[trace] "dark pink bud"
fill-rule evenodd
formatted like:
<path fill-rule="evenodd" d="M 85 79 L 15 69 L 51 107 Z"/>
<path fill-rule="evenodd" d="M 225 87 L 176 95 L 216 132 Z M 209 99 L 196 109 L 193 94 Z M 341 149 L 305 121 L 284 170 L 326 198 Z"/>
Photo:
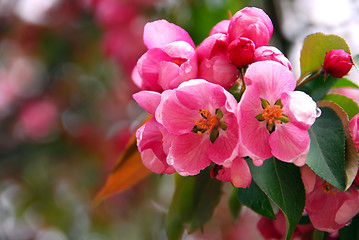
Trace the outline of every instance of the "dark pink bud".
<path fill-rule="evenodd" d="M 229 56 L 232 63 L 238 67 L 242 67 L 247 65 L 253 62 L 254 53 L 255 49 L 255 46 L 252 40 L 248 39 L 249 38 L 240 37 L 230 43 L 228 47 Z"/>
<path fill-rule="evenodd" d="M 323 68 L 325 72 L 337 78 L 341 78 L 348 73 L 353 65 L 352 59 L 350 54 L 341 49 L 336 49 L 338 50 L 332 50 L 327 53 L 324 60 Z"/>

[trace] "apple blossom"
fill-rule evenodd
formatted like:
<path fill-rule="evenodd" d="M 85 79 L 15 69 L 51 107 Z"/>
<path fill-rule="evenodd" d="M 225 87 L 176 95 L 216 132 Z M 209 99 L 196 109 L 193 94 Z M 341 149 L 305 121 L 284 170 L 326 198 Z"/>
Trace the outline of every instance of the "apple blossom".
<path fill-rule="evenodd" d="M 160 92 L 166 89 L 172 89 L 178 86 L 181 82 L 197 77 L 197 57 L 194 43 L 191 38 L 185 30 L 174 24 L 170 23 L 165 20 L 158 20 L 145 25 L 143 38 L 148 51 L 139 59 L 132 75 L 133 80 L 136 85 L 142 89 L 147 90 L 159 91 Z"/>
<path fill-rule="evenodd" d="M 305 164 L 306 159 L 306 155 L 309 149 L 310 139 L 307 131 L 314 122 L 316 118 L 316 105 L 310 96 L 302 92 L 294 91 L 296 85 L 296 81 L 292 72 L 282 65 L 273 61 L 261 61 L 250 65 L 244 78 L 247 88 L 242 97 L 239 107 L 239 130 L 243 145 L 248 149 L 248 156 L 252 158 L 255 165 L 261 165 L 264 160 L 274 156 L 279 159 L 286 162 L 292 162 L 299 166 Z"/>
<path fill-rule="evenodd" d="M 166 90 L 161 94 L 150 91 L 142 91 L 134 94 L 134 99 L 150 113 L 154 115 L 162 135 L 163 151 L 166 155 L 166 162 L 182 175 L 196 175 L 203 169 L 209 166 L 211 162 L 220 165 L 232 166 L 232 159 L 237 158 L 238 152 L 237 144 L 239 140 L 238 131 L 238 126 L 236 114 L 237 102 L 234 97 L 219 85 L 211 83 L 201 79 L 194 79 L 183 83 L 178 88 L 171 90 Z M 239 169 L 243 169 L 243 175 L 248 176 L 249 172 L 244 168 L 242 163 L 239 164 L 233 163 L 235 167 L 234 173 Z M 146 141 L 143 134 L 140 132 L 137 137 L 142 136 L 139 140 Z M 153 146 L 159 143 L 158 139 L 153 138 L 154 142 Z M 242 175 L 237 175 L 235 181 L 240 184 L 240 179 L 236 179 Z M 143 159 L 144 162 L 150 162 L 151 160 Z M 144 149 L 140 147 L 140 151 Z M 245 181 L 249 181 L 247 177 Z"/>

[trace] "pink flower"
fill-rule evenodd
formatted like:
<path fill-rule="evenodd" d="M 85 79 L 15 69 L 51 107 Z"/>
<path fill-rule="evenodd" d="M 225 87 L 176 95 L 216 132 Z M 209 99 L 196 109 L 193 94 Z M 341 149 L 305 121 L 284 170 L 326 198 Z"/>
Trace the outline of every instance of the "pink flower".
<path fill-rule="evenodd" d="M 253 62 L 254 53 L 255 49 L 255 46 L 252 40 L 249 39 L 244 37 L 239 37 L 230 43 L 228 49 L 230 59 L 232 63 L 238 67 L 243 67 Z"/>
<path fill-rule="evenodd" d="M 272 34 L 273 30 L 273 26 L 271 20 L 263 10 L 253 7 L 246 7 L 236 13 L 232 18 L 229 25 L 228 29 L 229 43 L 240 37 L 244 37 L 249 39 L 253 41 L 256 48 L 262 46 L 267 45 Z"/>
<path fill-rule="evenodd" d="M 147 90 L 159 91 L 160 92 L 166 89 L 172 89 L 178 87 L 180 83 L 188 80 L 197 77 L 197 57 L 194 43 L 186 31 L 174 24 L 170 23 L 165 20 L 160 20 L 145 24 L 144 35 L 144 42 L 149 50 L 138 60 L 137 65 L 132 76 L 136 85 L 142 89 Z"/>
<path fill-rule="evenodd" d="M 325 72 L 337 78 L 341 78 L 349 72 L 353 65 L 352 59 L 350 54 L 341 49 L 336 49 L 338 50 L 331 50 L 326 54 L 323 65 L 323 68 Z"/>
<path fill-rule="evenodd" d="M 355 215 L 359 213 L 359 192 L 354 186 L 350 187 L 348 191 L 342 192 L 337 189 L 316 175 L 308 166 L 303 166 L 301 170 L 302 177 L 306 192 L 306 203 L 305 208 L 314 227 L 315 228 L 322 231 L 333 232 L 345 226 Z"/>
<path fill-rule="evenodd" d="M 238 70 L 236 66 L 232 64 L 228 56 L 228 42 L 227 35 L 222 33 L 218 33 L 210 36 L 205 39 L 200 45 L 197 52 L 199 64 L 199 69 L 198 74 L 199 78 L 203 78 L 210 82 L 219 84 L 225 88 L 228 89 L 233 86 L 238 78 Z"/>
<path fill-rule="evenodd" d="M 253 63 L 254 62 L 270 60 L 278 62 L 285 66 L 290 70 L 292 69 L 291 65 L 289 61 L 280 50 L 274 47 L 270 46 L 264 46 L 257 48 L 254 53 Z"/>
<path fill-rule="evenodd" d="M 255 165 L 261 165 L 264 160 L 274 156 L 279 159 L 286 162 L 292 162 L 299 166 L 304 164 L 306 160 L 306 155 L 309 149 L 310 139 L 307 131 L 314 122 L 316 117 L 316 104 L 308 95 L 303 92 L 295 91 L 296 81 L 292 72 L 282 65 L 273 61 L 261 61 L 250 65 L 244 78 L 247 88 L 242 97 L 239 107 L 239 124 L 240 136 L 244 145 L 247 149 L 249 157 L 253 159 Z"/>
<path fill-rule="evenodd" d="M 203 169 L 207 167 L 213 162 L 219 165 L 228 164 L 237 156 L 238 132 L 238 125 L 236 115 L 237 102 L 233 96 L 220 86 L 201 79 L 195 79 L 183 83 L 176 89 L 164 91 L 161 95 L 146 91 L 139 92 L 134 95 L 135 100 L 150 113 L 155 114 L 155 119 L 163 128 L 162 132 L 163 151 L 167 154 L 166 162 L 182 175 L 194 175 L 199 173 Z"/>

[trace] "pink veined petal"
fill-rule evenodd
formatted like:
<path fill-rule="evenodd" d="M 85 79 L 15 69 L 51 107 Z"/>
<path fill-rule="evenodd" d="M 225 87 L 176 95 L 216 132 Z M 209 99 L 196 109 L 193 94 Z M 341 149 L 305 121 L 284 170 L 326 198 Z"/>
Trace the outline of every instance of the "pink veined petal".
<path fill-rule="evenodd" d="M 173 166 L 179 174 L 183 173 L 191 175 L 196 175 L 202 170 L 210 165 L 210 160 L 207 152 L 208 146 L 210 142 L 208 136 L 205 134 L 201 135 L 194 133 L 190 132 L 190 133 L 178 136 L 173 136 L 174 139 L 171 139 L 172 145 L 169 150 L 169 153 L 167 157 L 167 163 Z M 166 141 L 167 138 L 163 139 Z"/>
<path fill-rule="evenodd" d="M 151 91 L 141 91 L 134 94 L 133 93 L 133 97 L 137 103 L 149 113 L 153 115 L 155 115 L 156 108 L 157 108 L 161 100 L 161 94 L 157 92 Z"/>
<path fill-rule="evenodd" d="M 240 188 L 245 188 L 249 187 L 252 178 L 251 175 L 250 170 L 247 163 L 243 158 L 238 157 L 233 160 L 231 170 L 231 181 L 235 187 Z"/>
<path fill-rule="evenodd" d="M 215 142 L 210 144 L 208 148 L 208 154 L 210 159 L 215 163 L 221 165 L 227 160 L 232 160 L 229 158 L 233 157 L 233 151 L 237 151 L 238 137 L 238 125 L 237 120 L 233 114 L 226 114 L 223 118 L 227 126 L 226 130 L 219 129 L 219 135 Z"/>
<path fill-rule="evenodd" d="M 214 114 L 214 110 L 223 106 L 227 100 L 222 87 L 216 84 L 210 83 L 206 81 L 196 79 L 198 80 L 191 80 L 185 83 L 180 85 L 180 86 L 176 91 L 176 95 L 180 103 L 184 106 L 189 109 L 195 110 L 197 111 L 203 109 L 211 111 L 211 114 Z"/>
<path fill-rule="evenodd" d="M 287 162 L 291 162 L 308 150 L 308 147 L 310 143 L 309 135 L 307 131 L 299 128 L 295 125 L 290 122 L 288 123 L 279 125 L 278 123 L 274 132 L 270 135 L 269 139 L 269 143 L 272 150 L 272 154 L 280 160 Z"/>
<path fill-rule="evenodd" d="M 211 29 L 209 36 L 210 35 L 212 35 L 218 33 L 222 33 L 227 34 L 230 21 L 231 20 L 223 20 L 219 22 Z"/>
<path fill-rule="evenodd" d="M 255 87 L 248 87 L 244 94 L 243 94 L 241 102 L 239 104 L 239 127 L 240 137 L 245 147 L 248 152 L 249 157 L 251 157 L 256 165 L 260 165 L 262 161 L 269 158 L 273 156 L 268 141 L 270 135 L 266 127 L 266 121 L 259 122 L 255 117 L 259 114 L 263 112 L 260 101 L 258 89 L 254 86 Z"/>
<path fill-rule="evenodd" d="M 276 62 L 272 61 L 262 61 L 251 64 L 247 70 L 244 78 L 245 82 L 248 85 L 248 89 L 252 85 L 257 85 L 260 97 L 266 100 L 271 104 L 273 104 L 280 98 L 282 93 L 288 91 L 293 91 L 296 85 L 296 81 L 294 76 L 292 72 L 282 65 Z"/>
<path fill-rule="evenodd" d="M 172 134 L 178 135 L 188 133 L 193 129 L 196 120 L 201 117 L 198 111 L 194 111 L 191 109 L 189 109 L 180 102 L 179 101 L 176 95 L 176 90 L 165 90 L 162 94 L 160 103 L 156 111 L 155 116 L 156 120 L 163 125 L 166 130 Z"/>
<path fill-rule="evenodd" d="M 144 34 L 143 36 L 144 42 L 148 49 L 158 47 L 162 47 L 170 43 L 177 41 L 184 41 L 190 44 L 195 49 L 195 45 L 189 34 L 185 30 L 178 26 L 165 20 L 158 20 L 153 22 L 147 23 L 144 28 Z"/>
<path fill-rule="evenodd" d="M 209 59 L 216 55 L 223 54 L 221 55 L 226 55 L 227 53 L 228 43 L 228 39 L 226 35 L 226 34 L 221 33 L 217 33 L 213 35 L 211 35 L 205 39 L 204 40 L 199 46 L 197 50 L 197 53 L 199 60 L 205 59 L 203 58 Z"/>

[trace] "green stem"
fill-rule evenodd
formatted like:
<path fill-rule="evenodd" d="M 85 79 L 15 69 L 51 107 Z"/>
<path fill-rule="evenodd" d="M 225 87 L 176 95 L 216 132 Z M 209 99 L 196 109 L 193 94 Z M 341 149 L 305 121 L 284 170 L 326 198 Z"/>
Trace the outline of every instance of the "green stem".
<path fill-rule="evenodd" d="M 302 86 L 308 82 L 319 76 L 323 74 L 323 71 L 320 70 L 313 75 L 306 77 L 306 75 L 304 75 L 304 77 L 299 78 L 297 82 L 297 86 L 296 89 L 300 88 Z"/>

